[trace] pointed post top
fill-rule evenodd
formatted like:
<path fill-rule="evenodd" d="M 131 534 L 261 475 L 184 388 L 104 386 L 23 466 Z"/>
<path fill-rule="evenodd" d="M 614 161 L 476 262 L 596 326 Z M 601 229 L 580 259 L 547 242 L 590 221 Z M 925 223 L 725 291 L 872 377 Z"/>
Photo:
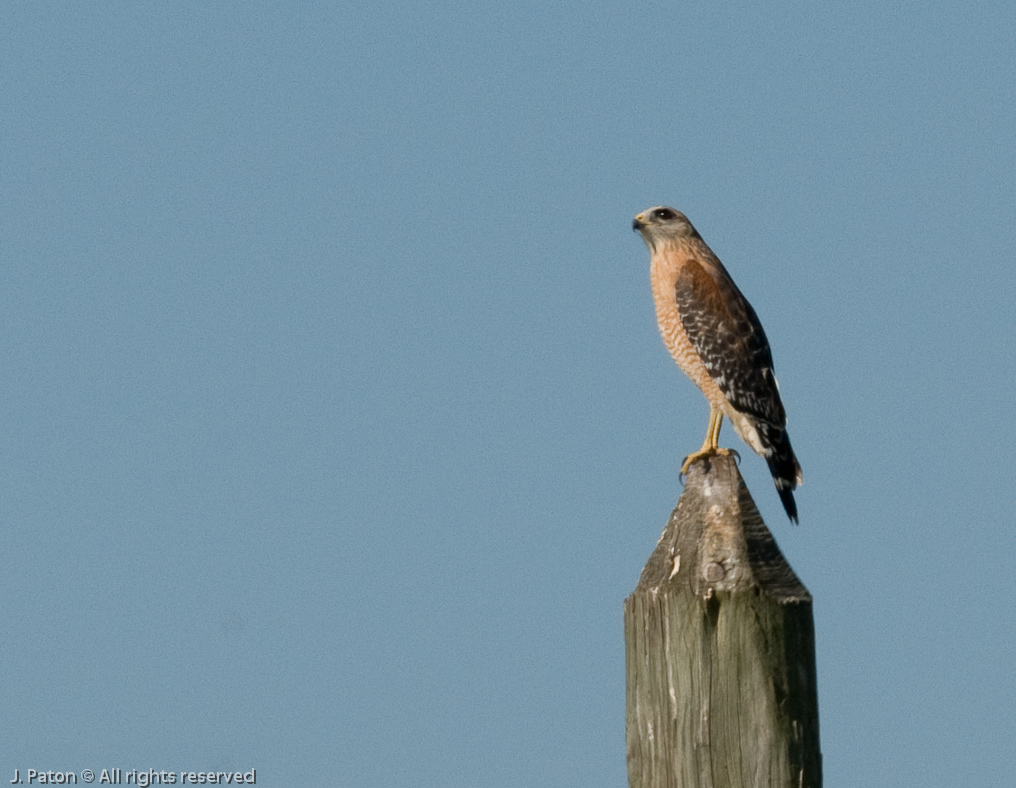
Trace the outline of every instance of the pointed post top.
<path fill-rule="evenodd" d="M 639 579 L 636 592 L 682 587 L 701 597 L 708 598 L 716 591 L 739 591 L 754 587 L 780 601 L 811 601 L 810 594 L 786 561 L 761 516 L 740 474 L 734 455 L 716 455 L 695 461 L 687 473 L 684 491 Z"/>

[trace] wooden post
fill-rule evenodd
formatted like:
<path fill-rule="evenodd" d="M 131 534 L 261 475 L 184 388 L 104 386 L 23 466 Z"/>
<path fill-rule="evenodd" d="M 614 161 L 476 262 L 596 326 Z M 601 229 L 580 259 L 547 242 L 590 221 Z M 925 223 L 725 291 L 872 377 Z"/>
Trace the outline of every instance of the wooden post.
<path fill-rule="evenodd" d="M 689 469 L 684 491 L 632 595 L 625 602 L 627 760 L 630 788 L 822 788 L 811 596 L 784 559 L 751 498 L 732 456 L 716 456 L 698 461 Z"/>

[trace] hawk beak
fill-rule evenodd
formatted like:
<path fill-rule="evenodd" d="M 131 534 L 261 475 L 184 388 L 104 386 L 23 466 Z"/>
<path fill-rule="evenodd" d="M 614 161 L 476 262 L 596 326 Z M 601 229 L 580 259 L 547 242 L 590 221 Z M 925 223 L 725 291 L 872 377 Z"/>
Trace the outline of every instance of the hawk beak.
<path fill-rule="evenodd" d="M 639 231 L 647 225 L 642 221 L 643 215 L 644 214 L 638 214 L 632 222 L 632 229 L 635 231 Z"/>

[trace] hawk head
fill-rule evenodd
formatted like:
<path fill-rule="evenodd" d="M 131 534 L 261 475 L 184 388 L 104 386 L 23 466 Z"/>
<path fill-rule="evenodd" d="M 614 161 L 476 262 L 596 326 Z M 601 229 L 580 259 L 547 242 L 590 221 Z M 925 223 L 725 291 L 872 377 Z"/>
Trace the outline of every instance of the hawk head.
<path fill-rule="evenodd" d="M 632 223 L 633 230 L 638 231 L 651 251 L 655 250 L 657 243 L 673 242 L 688 238 L 700 238 L 698 233 L 684 214 L 668 206 L 657 206 L 646 210 L 636 216 Z"/>

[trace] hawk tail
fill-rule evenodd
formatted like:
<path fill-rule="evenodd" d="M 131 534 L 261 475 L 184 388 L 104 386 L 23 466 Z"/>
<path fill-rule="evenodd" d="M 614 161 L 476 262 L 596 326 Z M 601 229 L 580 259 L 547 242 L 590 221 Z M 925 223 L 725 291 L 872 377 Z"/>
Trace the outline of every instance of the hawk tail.
<path fill-rule="evenodd" d="M 781 501 L 791 522 L 798 523 L 797 509 L 793 494 L 793 490 L 802 482 L 802 474 L 801 469 L 791 446 L 789 438 L 785 430 L 781 430 L 777 439 L 771 444 L 770 451 L 766 457 L 767 462 Z"/>

